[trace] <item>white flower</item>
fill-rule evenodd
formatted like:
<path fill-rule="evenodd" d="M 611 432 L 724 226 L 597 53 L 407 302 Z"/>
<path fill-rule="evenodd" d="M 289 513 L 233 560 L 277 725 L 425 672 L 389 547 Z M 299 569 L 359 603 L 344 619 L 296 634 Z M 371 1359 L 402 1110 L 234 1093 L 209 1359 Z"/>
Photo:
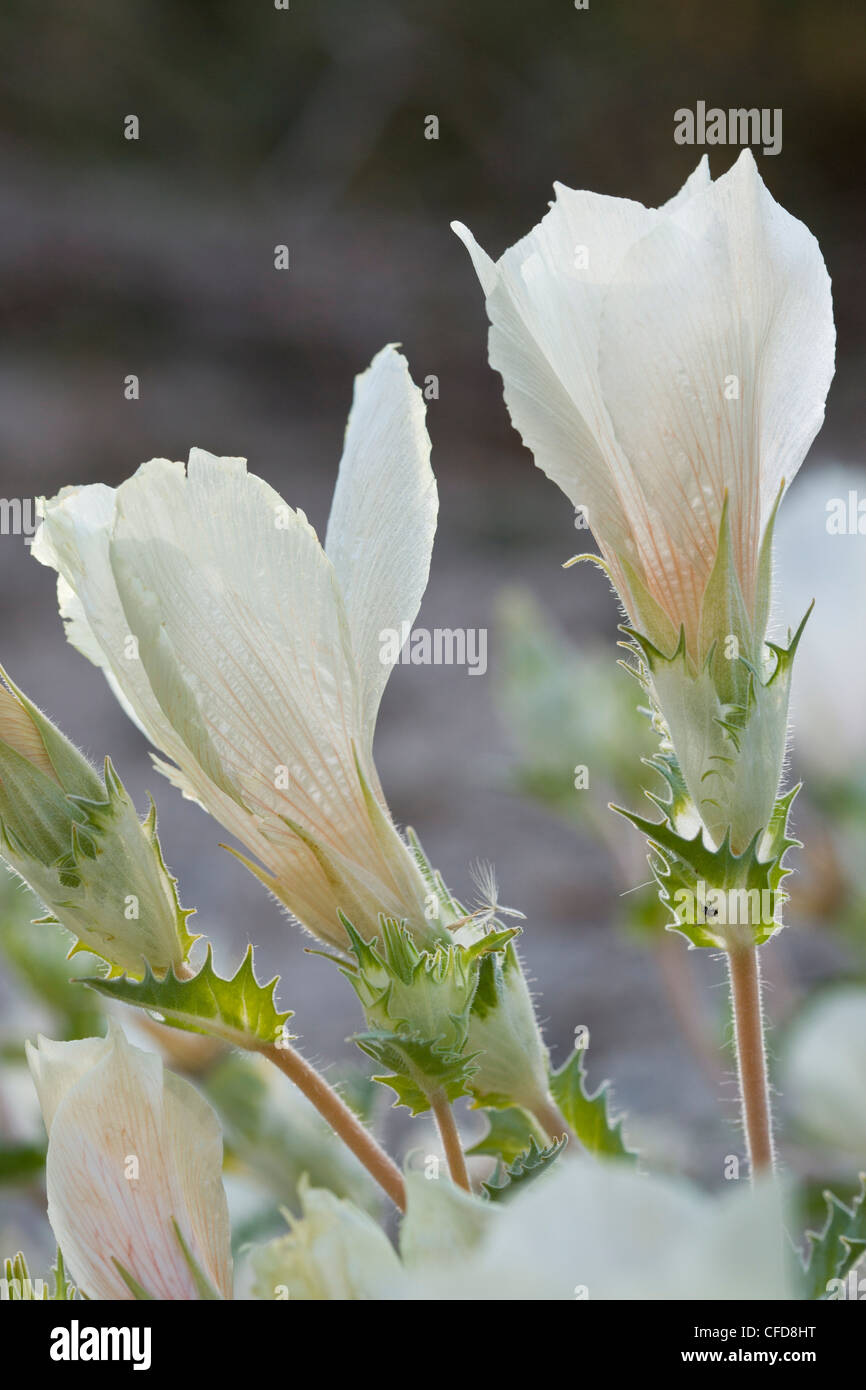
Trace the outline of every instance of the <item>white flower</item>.
<path fill-rule="evenodd" d="M 49 1220 L 73 1281 L 90 1299 L 128 1299 L 133 1296 L 116 1262 L 153 1298 L 171 1300 L 195 1299 L 200 1296 L 190 1263 L 175 1232 L 175 1222 L 193 1260 L 217 1294 L 231 1298 L 231 1263 L 228 1212 L 222 1184 L 222 1140 L 218 1121 L 209 1103 L 188 1083 L 164 1070 L 159 1057 L 130 1046 L 119 1026 L 110 1022 L 107 1037 L 60 1043 L 40 1037 L 36 1047 L 27 1044 L 27 1055 L 49 1137 L 46 1171 Z"/>
<path fill-rule="evenodd" d="M 770 606 L 772 522 L 780 495 L 794 477 L 821 423 L 834 365 L 834 331 L 829 279 L 816 239 L 769 195 L 747 150 L 731 170 L 712 183 L 705 159 L 673 200 L 660 208 L 556 186 L 556 202 L 538 226 L 494 263 L 459 223 L 487 299 L 490 362 L 501 373 L 511 418 L 542 470 L 557 483 L 588 522 L 633 626 L 692 801 L 716 845 L 729 830 L 737 852 L 768 824 L 785 754 L 789 657 L 768 658 L 763 646 Z"/>
<path fill-rule="evenodd" d="M 835 339 L 829 281 L 818 244 L 806 228 L 772 200 L 747 149 L 728 173 L 712 183 L 705 158 L 674 200 L 655 210 L 627 200 L 556 187 L 556 201 L 538 226 L 494 263 L 458 223 L 455 227 L 472 254 L 491 318 L 490 362 L 502 375 L 510 415 L 538 464 L 586 514 L 623 601 L 637 625 L 651 626 L 675 643 L 683 625 L 689 652 L 699 654 L 703 597 L 716 554 L 723 504 L 727 491 L 736 570 L 749 613 L 759 606 L 759 547 L 783 482 L 790 483 L 823 420 L 825 399 L 833 373 Z"/>
<path fill-rule="evenodd" d="M 401 1277 L 399 1259 L 385 1234 L 369 1215 L 330 1191 L 302 1184 L 300 1193 L 303 1215 L 297 1219 L 286 1213 L 291 1232 L 255 1250 L 251 1263 L 254 1275 L 253 1294 L 258 1299 L 317 1301 L 369 1300 L 381 1297 L 381 1290 Z"/>
<path fill-rule="evenodd" d="M 292 1224 L 292 1234 L 257 1250 L 252 1258 L 256 1297 L 414 1301 L 519 1301 L 680 1300 L 773 1300 L 798 1296 L 797 1268 L 785 1230 L 785 1198 L 777 1183 L 732 1184 L 733 1190 L 713 1197 L 674 1179 L 641 1175 L 627 1165 L 579 1157 L 563 1162 L 500 1205 L 464 1193 L 443 1178 L 433 1179 L 420 1172 L 407 1172 L 407 1209 L 399 1234 L 400 1261 L 382 1232 L 361 1212 L 327 1192 L 309 1191 L 304 1198 L 304 1218 Z"/>
<path fill-rule="evenodd" d="M 303 513 L 292 510 L 268 484 L 247 472 L 244 460 L 191 451 L 188 465 L 153 459 L 116 490 L 100 485 L 65 490 L 43 506 L 44 521 L 32 548 L 36 557 L 59 571 L 59 601 L 70 641 L 102 668 L 125 709 L 173 764 L 157 764 L 187 796 L 199 802 L 247 847 L 265 869 L 249 866 L 313 933 L 343 946 L 340 908 L 366 938 L 377 932 L 379 911 L 407 919 L 420 940 L 439 934 L 425 919 L 427 888 L 416 861 L 392 825 L 371 756 L 377 710 L 395 655 L 383 652 L 382 634 L 414 621 L 427 581 L 438 504 L 423 404 L 402 356 L 388 346 L 358 379 L 324 549 Z"/>
<path fill-rule="evenodd" d="M 557 1166 L 503 1206 L 492 1208 L 476 1201 L 478 1212 L 472 1247 L 448 1251 L 443 1240 L 438 1251 L 423 1242 L 411 1265 L 409 1292 L 395 1286 L 394 1296 L 416 1299 L 496 1300 L 704 1300 L 777 1299 L 795 1296 L 794 1272 L 783 1224 L 783 1201 L 777 1185 L 769 1182 L 753 1190 L 740 1183 L 722 1196 L 710 1196 L 673 1179 L 642 1175 L 616 1162 L 600 1162 L 578 1156 Z M 454 1203 L 444 1184 L 432 1182 L 421 1212 L 427 1225 L 433 1224 L 431 1206 L 439 1198 L 446 1232 Z M 401 1242 L 406 1259 L 415 1242 L 412 1188 Z"/>

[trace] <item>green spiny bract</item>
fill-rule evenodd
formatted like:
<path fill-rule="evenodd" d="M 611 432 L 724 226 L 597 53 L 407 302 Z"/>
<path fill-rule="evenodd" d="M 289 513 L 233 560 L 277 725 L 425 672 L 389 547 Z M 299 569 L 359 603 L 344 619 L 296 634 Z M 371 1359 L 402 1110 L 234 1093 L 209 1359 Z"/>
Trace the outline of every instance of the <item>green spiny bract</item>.
<path fill-rule="evenodd" d="M 488 953 L 479 960 L 477 989 L 473 1000 L 468 1029 L 468 1049 L 475 1054 L 475 1070 L 470 1082 L 470 1090 L 478 1106 L 501 1108 L 517 1105 L 533 1113 L 547 1098 L 549 1057 L 541 1035 L 530 994 L 514 944 L 509 941 L 504 950 Z"/>
<path fill-rule="evenodd" d="M 79 939 L 72 952 L 83 949 L 104 958 L 114 969 L 141 976 L 146 964 L 159 973 L 183 963 L 195 938 L 185 928 L 191 911 L 180 908 L 175 881 L 165 866 L 156 832 L 156 812 L 152 802 L 146 820 L 140 821 L 131 800 L 107 758 L 102 778 L 44 715 L 4 676 L 15 702 L 16 740 L 27 749 L 23 754 L 4 739 L 0 720 L 0 853 L 50 910 L 39 922 L 61 924 Z M 26 733 L 26 745 L 20 738 L 22 728 Z"/>
<path fill-rule="evenodd" d="M 660 633 L 650 624 L 650 635 L 623 626 L 627 641 L 622 644 L 637 660 L 627 667 L 647 692 L 653 725 L 660 739 L 660 749 L 648 763 L 667 782 L 667 799 L 646 792 L 665 818 L 655 823 L 629 812 L 624 813 L 647 836 L 652 854 L 650 862 L 675 924 L 694 945 L 724 947 L 736 941 L 763 942 L 778 929 L 785 895 L 777 891 L 786 872 L 781 857 L 796 841 L 786 835 L 787 817 L 795 791 L 779 799 L 788 727 L 788 712 L 793 661 L 809 613 L 784 648 L 765 639 L 770 602 L 771 517 L 762 544 L 756 592 L 746 604 L 733 558 L 727 503 L 723 509 L 716 559 L 703 596 L 697 648 L 689 651 L 683 628 L 670 656 L 659 647 Z M 741 894 L 760 895 L 760 908 L 749 898 L 747 922 L 738 921 Z M 731 902 L 737 916 L 719 910 Z M 709 894 L 720 895 L 707 905 Z"/>
<path fill-rule="evenodd" d="M 381 916 L 382 941 L 365 942 L 348 919 L 342 919 L 356 963 L 340 967 L 358 994 L 369 1029 L 354 1039 L 367 1054 L 394 1074 L 383 1079 L 397 1092 L 398 1102 L 407 1105 L 415 1114 L 427 1109 L 435 1097 L 455 1098 L 468 1091 L 477 1061 L 467 1046 L 471 1012 L 479 981 L 480 962 L 491 953 L 501 951 L 515 937 L 516 929 L 489 932 L 467 945 L 440 942 L 431 950 L 419 950 L 405 922 Z"/>

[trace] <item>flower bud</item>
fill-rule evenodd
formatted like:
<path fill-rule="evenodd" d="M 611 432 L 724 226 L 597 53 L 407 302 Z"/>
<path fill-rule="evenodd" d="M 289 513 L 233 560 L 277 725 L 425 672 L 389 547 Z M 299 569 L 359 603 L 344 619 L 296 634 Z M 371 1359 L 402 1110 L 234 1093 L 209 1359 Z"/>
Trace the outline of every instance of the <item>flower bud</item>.
<path fill-rule="evenodd" d="M 108 1036 L 63 1043 L 40 1038 L 36 1047 L 27 1044 L 28 1060 L 49 1136 L 46 1170 L 49 1220 L 72 1279 L 89 1299 L 131 1299 L 135 1284 L 156 1300 L 191 1300 L 206 1296 L 231 1297 L 231 1263 L 228 1209 L 222 1183 L 222 1138 L 215 1112 L 192 1085 L 165 1071 L 159 1058 L 129 1045 L 121 1029 L 110 1021 Z"/>
<path fill-rule="evenodd" d="M 5 686 L 0 686 L 0 854 L 41 899 L 51 914 L 40 921 L 62 924 L 79 939 L 73 951 L 83 949 L 99 955 L 119 971 L 141 976 L 145 961 L 156 974 L 182 967 L 194 939 L 185 928 L 190 911 L 180 908 L 173 877 L 166 870 L 156 832 L 156 812 L 153 803 L 143 823 L 108 758 L 101 778 L 72 744 L 3 673 Z"/>

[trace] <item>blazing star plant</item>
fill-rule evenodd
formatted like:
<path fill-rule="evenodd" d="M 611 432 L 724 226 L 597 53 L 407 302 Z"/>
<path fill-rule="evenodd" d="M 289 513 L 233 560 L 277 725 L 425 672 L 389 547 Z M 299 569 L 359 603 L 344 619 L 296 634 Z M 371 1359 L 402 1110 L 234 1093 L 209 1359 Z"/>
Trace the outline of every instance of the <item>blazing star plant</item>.
<path fill-rule="evenodd" d="M 461 902 L 430 863 L 415 833 L 394 824 L 372 757 L 379 702 L 399 652 L 386 635 L 410 631 L 427 584 L 438 506 L 422 397 L 396 347 L 387 346 L 357 380 L 324 546 L 307 519 L 238 459 L 192 450 L 186 463 L 153 458 L 118 487 L 71 486 L 43 502 L 32 555 L 58 573 L 58 604 L 68 640 L 104 673 L 123 708 L 156 749 L 155 766 L 243 847 L 233 852 L 342 974 L 358 1005 L 361 1071 L 333 1082 L 304 1057 L 288 1027 L 303 981 L 259 980 L 252 944 L 234 971 L 218 967 L 210 940 L 192 936 L 157 836 L 154 805 L 142 820 L 109 759 L 99 773 L 6 674 L 0 692 L 0 854 L 48 911 L 11 949 L 62 1019 L 82 994 L 106 1010 L 104 1036 L 41 1037 L 26 1052 L 46 1132 L 48 1217 L 58 1245 L 53 1298 L 141 1300 L 346 1300 L 833 1297 L 866 1245 L 866 1202 L 831 1200 L 826 1222 L 797 1255 L 787 1233 L 798 1218 L 794 1192 L 774 1177 L 756 949 L 778 929 L 791 790 L 781 794 L 792 663 L 802 625 L 785 645 L 770 640 L 772 532 L 777 506 L 820 424 L 834 359 L 829 281 L 815 239 L 771 199 L 748 155 L 714 184 L 705 162 L 663 209 L 561 188 L 543 223 L 494 263 L 464 230 L 491 316 L 490 355 L 521 436 L 591 527 L 627 617 L 622 631 L 660 743 L 651 764 L 667 785 L 655 822 L 624 812 L 647 836 L 663 902 L 692 946 L 722 948 L 730 963 L 745 1125 L 754 1181 L 723 1197 L 645 1171 L 605 1088 L 587 1088 L 585 1037 L 554 1071 L 518 950 L 524 914 L 502 906 L 492 868 L 476 865 L 477 899 Z M 410 1157 L 401 1168 L 379 1137 L 376 1098 L 383 1084 L 408 1115 Z M 271 1213 L 234 1225 L 236 1167 L 262 1180 Z M 717 905 L 727 894 L 771 892 L 770 916 L 733 923 Z M 49 1297 L 20 1254 L 5 1263 L 10 1297 Z M 47 934 L 61 930 L 90 965 L 58 970 Z M 468 1148 L 458 1120 L 469 1106 L 486 1125 Z M 273 1082 L 294 1087 L 293 1108 L 276 1102 Z"/>

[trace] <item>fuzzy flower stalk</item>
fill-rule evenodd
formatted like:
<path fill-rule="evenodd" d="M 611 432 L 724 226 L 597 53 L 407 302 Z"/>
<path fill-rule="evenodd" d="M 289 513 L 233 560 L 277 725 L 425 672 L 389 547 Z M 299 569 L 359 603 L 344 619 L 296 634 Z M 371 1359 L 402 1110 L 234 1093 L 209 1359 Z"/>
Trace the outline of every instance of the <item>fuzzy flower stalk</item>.
<path fill-rule="evenodd" d="M 490 317 L 489 360 L 502 377 L 509 415 L 539 467 L 562 488 L 599 545 L 602 565 L 626 610 L 626 644 L 648 697 L 661 746 L 652 763 L 667 784 L 664 796 L 648 793 L 663 815 L 659 822 L 627 813 L 648 838 L 654 872 L 674 923 L 693 945 L 724 948 L 730 961 L 746 1125 L 753 1167 L 767 1166 L 772 1159 L 756 947 L 779 929 L 788 809 L 794 793 L 779 797 L 787 735 L 791 668 L 803 623 L 784 645 L 769 640 L 773 524 L 780 501 L 820 427 L 834 367 L 835 338 L 829 278 L 815 237 L 773 200 L 747 150 L 724 176 L 712 182 L 705 158 L 672 201 L 658 208 L 556 185 L 556 200 L 539 225 L 494 263 L 464 226 L 454 225 L 472 255 Z"/>

